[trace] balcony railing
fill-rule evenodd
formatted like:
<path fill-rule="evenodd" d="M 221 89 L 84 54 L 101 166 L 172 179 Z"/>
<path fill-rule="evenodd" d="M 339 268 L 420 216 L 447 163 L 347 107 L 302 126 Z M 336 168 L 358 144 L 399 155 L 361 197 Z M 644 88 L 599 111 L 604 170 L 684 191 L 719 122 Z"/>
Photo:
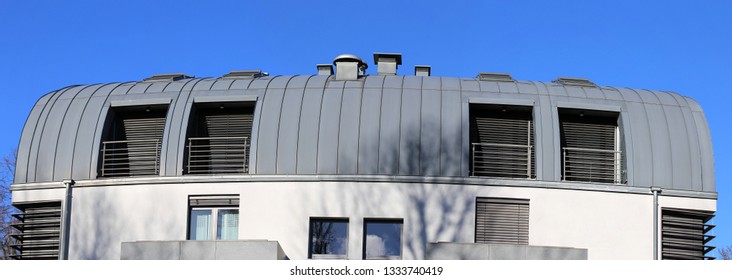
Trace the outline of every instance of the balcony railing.
<path fill-rule="evenodd" d="M 196 137 L 194 138 L 189 138 L 188 145 L 188 149 L 187 174 L 208 174 L 231 173 L 248 173 L 249 137 Z"/>
<path fill-rule="evenodd" d="M 101 177 L 131 176 L 154 175 L 159 175 L 160 159 L 161 139 L 151 139 L 147 140 L 129 140 L 107 141 L 102 142 L 102 162 Z"/>
<path fill-rule="evenodd" d="M 623 183 L 622 156 L 621 152 L 616 150 L 589 149 L 585 148 L 576 148 L 562 147 L 563 154 L 562 158 L 563 162 L 563 181 L 575 181 L 594 182 L 619 184 Z"/>
<path fill-rule="evenodd" d="M 533 178 L 532 166 L 533 162 L 533 145 L 527 145 L 501 144 L 491 143 L 471 143 L 472 169 L 471 175 L 481 177 L 528 178 Z"/>

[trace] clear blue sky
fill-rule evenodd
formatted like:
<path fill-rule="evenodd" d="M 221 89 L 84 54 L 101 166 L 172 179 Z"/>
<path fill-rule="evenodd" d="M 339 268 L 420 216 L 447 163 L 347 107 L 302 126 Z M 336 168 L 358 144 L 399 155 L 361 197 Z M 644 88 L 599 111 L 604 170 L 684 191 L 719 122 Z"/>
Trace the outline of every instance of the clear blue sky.
<path fill-rule="evenodd" d="M 696 99 L 702 106 L 710 123 L 714 146 L 719 202 L 715 245 L 732 245 L 732 171 L 732 130 L 729 113 L 732 100 L 732 37 L 732 3 L 728 1 L 556 1 L 384 1 L 341 3 L 345 1 L 301 1 L 283 2 L 259 1 L 84 1 L 22 1 L 0 0 L 0 111 L 0 152 L 5 153 L 16 147 L 24 122 L 34 103 L 41 95 L 68 85 L 107 82 L 140 80 L 155 73 L 182 72 L 200 77 L 217 77 L 232 70 L 261 69 L 274 75 L 315 73 L 317 63 L 330 63 L 337 54 L 354 53 L 371 62 L 373 52 L 401 52 L 404 60 L 400 73 L 410 75 L 414 64 L 429 64 L 435 76 L 473 77 L 479 72 L 508 72 L 520 80 L 550 81 L 559 76 L 586 77 L 600 85 L 676 91 Z"/>

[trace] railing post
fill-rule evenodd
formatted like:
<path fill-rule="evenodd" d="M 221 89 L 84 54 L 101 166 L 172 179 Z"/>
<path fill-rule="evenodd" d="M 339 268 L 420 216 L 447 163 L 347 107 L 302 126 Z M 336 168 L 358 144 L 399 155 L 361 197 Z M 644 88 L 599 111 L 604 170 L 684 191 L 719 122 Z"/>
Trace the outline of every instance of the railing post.
<path fill-rule="evenodd" d="M 562 148 L 562 155 L 563 153 L 562 160 L 562 181 L 566 181 L 566 161 L 567 153 L 566 148 Z"/>
<path fill-rule="evenodd" d="M 188 150 L 187 167 L 187 172 L 185 173 L 190 174 L 191 172 L 191 164 L 192 146 L 192 140 L 190 137 L 188 140 Z"/>
<path fill-rule="evenodd" d="M 531 178 L 532 163 L 531 160 L 532 147 L 530 144 L 527 148 L 528 153 L 527 154 L 527 178 Z"/>
<path fill-rule="evenodd" d="M 106 162 L 106 147 L 107 145 L 104 141 L 102 144 L 103 148 L 102 149 L 102 165 L 101 176 L 103 177 L 105 176 Z"/>
<path fill-rule="evenodd" d="M 472 149 L 471 158 L 471 176 L 476 176 L 475 173 L 475 145 L 476 145 L 475 143 L 471 143 L 471 151 Z"/>

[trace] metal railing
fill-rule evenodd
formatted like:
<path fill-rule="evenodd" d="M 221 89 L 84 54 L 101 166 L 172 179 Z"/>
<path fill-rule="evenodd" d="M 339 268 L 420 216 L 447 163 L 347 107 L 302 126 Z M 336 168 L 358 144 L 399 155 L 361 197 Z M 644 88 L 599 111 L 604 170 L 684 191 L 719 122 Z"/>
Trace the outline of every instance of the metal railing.
<path fill-rule="evenodd" d="M 481 177 L 496 177 L 519 178 L 533 178 L 533 145 L 495 144 L 497 143 L 471 143 L 471 154 L 472 166 L 471 175 Z"/>
<path fill-rule="evenodd" d="M 191 137 L 188 142 L 188 147 L 187 174 L 207 174 L 230 173 L 248 173 L 249 137 Z"/>
<path fill-rule="evenodd" d="M 152 175 L 159 175 L 160 159 L 161 139 L 150 139 L 148 140 L 129 140 L 107 141 L 102 142 L 102 160 L 101 177 L 129 176 Z"/>
<path fill-rule="evenodd" d="M 564 181 L 575 181 L 594 182 L 619 184 L 623 183 L 622 156 L 621 151 L 615 150 L 592 149 L 584 148 L 576 148 L 562 147 L 562 167 L 562 177 Z"/>

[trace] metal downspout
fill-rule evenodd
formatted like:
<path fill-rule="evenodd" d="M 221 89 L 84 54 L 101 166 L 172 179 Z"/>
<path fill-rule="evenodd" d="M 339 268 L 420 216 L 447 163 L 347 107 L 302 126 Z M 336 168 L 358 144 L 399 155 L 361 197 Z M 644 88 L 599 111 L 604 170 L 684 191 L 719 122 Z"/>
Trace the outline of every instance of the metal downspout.
<path fill-rule="evenodd" d="M 658 255 L 659 249 L 659 239 L 658 241 L 659 233 L 659 227 L 658 229 L 659 217 L 658 210 L 659 206 L 658 199 L 658 195 L 661 191 L 661 187 L 651 187 L 650 189 L 653 195 L 653 251 L 654 249 L 653 256 L 654 261 L 659 259 Z"/>
<path fill-rule="evenodd" d="M 66 192 L 64 203 L 63 214 L 64 216 L 62 222 L 61 236 L 59 252 L 59 260 L 68 260 L 69 242 L 70 225 L 71 211 L 72 187 L 75 183 L 73 179 L 64 179 L 63 182 L 65 186 L 65 194 Z"/>

